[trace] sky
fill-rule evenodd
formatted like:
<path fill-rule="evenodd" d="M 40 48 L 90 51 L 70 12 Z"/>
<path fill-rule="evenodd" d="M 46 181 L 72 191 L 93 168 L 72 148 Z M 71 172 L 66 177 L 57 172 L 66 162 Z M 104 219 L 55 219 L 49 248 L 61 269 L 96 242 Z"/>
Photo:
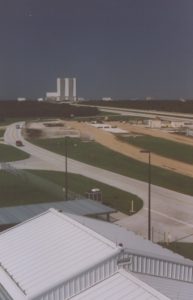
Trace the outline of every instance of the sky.
<path fill-rule="evenodd" d="M 102 97 L 111 97 L 115 99 L 129 99 L 142 98 L 149 96 L 158 99 L 193 98 L 193 0 L 187 0 L 0 0 L 0 99 L 12 99 L 18 97 L 24 97 L 31 98 L 44 97 L 46 92 L 56 92 L 56 77 L 77 77 L 77 96 L 89 99 L 98 99 Z"/>

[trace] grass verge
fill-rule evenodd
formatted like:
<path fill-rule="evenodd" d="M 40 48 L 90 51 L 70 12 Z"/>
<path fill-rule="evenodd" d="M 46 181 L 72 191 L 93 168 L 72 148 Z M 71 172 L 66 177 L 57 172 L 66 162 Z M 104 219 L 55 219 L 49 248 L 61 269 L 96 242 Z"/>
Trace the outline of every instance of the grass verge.
<path fill-rule="evenodd" d="M 193 243 L 174 242 L 168 244 L 164 243 L 160 243 L 160 245 L 181 255 L 192 260 L 193 260 Z"/>
<path fill-rule="evenodd" d="M 64 173 L 60 172 L 40 171 L 19 171 L 15 174 L 11 174 L 4 171 L 0 171 L 0 197 L 1 201 L 0 206 L 10 206 L 36 203 L 60 201 L 64 200 L 65 196 L 62 189 L 64 185 Z M 95 187 L 100 188 L 102 192 L 103 203 L 109 206 L 128 214 L 131 207 L 131 201 L 134 200 L 134 208 L 136 212 L 143 207 L 143 201 L 135 195 L 122 191 L 118 189 L 76 174 L 68 174 L 68 180 L 69 190 L 77 194 L 84 196 L 86 192 Z"/>
<path fill-rule="evenodd" d="M 29 158 L 30 155 L 25 152 L 21 150 L 16 148 L 9 145 L 0 144 L 0 161 L 3 162 L 9 162 L 13 161 L 22 160 Z"/>
<path fill-rule="evenodd" d="M 130 177 L 138 179 L 144 181 L 148 181 L 148 171 L 147 164 L 133 159 L 111 150 L 95 142 L 85 142 L 78 139 L 72 138 L 68 138 L 68 156 L 71 158 L 108 170 Z M 193 179 L 190 177 L 178 174 L 174 172 L 163 169 L 158 167 L 152 166 L 152 183 L 156 185 L 160 186 L 176 191 L 186 194 L 193 195 L 193 187 L 192 183 Z M 56 153 L 64 155 L 65 151 L 65 144 L 64 139 L 37 139 L 30 141 L 39 146 L 47 149 Z"/>
<path fill-rule="evenodd" d="M 147 135 L 142 135 L 134 137 L 129 137 L 117 136 L 118 139 L 122 141 L 138 147 L 143 149 L 147 149 L 152 152 L 159 155 L 176 160 L 191 164 L 193 163 L 193 148 L 191 145 L 187 145 L 182 143 L 171 141 L 162 138 L 154 137 Z"/>
<path fill-rule="evenodd" d="M 86 122 L 96 121 L 100 122 L 101 121 L 118 121 L 127 122 L 138 121 L 142 121 L 148 118 L 144 117 L 132 116 L 123 115 L 111 112 L 100 112 L 100 114 L 96 116 L 90 117 L 75 117 L 74 120 L 79 121 L 88 121 Z"/>
<path fill-rule="evenodd" d="M 0 129 L 0 137 L 3 137 L 4 135 L 5 129 Z"/>

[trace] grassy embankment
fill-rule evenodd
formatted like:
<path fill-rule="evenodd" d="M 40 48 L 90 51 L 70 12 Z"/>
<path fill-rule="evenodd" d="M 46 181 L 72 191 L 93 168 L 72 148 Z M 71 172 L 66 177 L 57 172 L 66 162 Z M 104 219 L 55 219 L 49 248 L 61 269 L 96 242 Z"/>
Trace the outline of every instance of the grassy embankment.
<path fill-rule="evenodd" d="M 0 161 L 3 162 L 9 162 L 14 161 L 21 160 L 29 158 L 29 154 L 28 154 L 21 150 L 16 148 L 9 145 L 0 144 Z"/>
<path fill-rule="evenodd" d="M 39 171 L 20 171 L 16 174 L 8 173 L 4 171 L 0 171 L 0 207 L 37 203 L 48 202 L 61 201 L 65 199 L 65 195 L 62 188 L 64 187 L 64 173 L 59 172 Z M 68 174 L 68 180 L 69 190 L 77 194 L 84 196 L 86 192 L 95 187 L 100 188 L 102 192 L 103 203 L 123 212 L 128 214 L 131 207 L 131 200 L 134 200 L 134 207 L 136 211 L 142 208 L 143 203 L 141 199 L 133 195 L 85 177 L 73 174 Z"/>
<path fill-rule="evenodd" d="M 147 119 L 147 117 L 134 116 L 126 115 L 117 114 L 113 113 L 105 112 L 100 112 L 100 114 L 96 116 L 90 117 L 75 117 L 74 120 L 79 121 L 85 121 L 89 122 L 94 121 L 100 122 L 101 120 L 102 122 L 109 121 L 122 121 L 127 122 L 138 121 L 142 121 Z M 148 119 L 150 119 L 149 117 Z"/>
<path fill-rule="evenodd" d="M 0 129 L 0 137 L 1 139 L 4 135 L 5 130 L 4 129 Z"/>
<path fill-rule="evenodd" d="M 68 155 L 69 157 L 92 165 L 112 171 L 117 173 L 144 181 L 147 181 L 148 175 L 148 171 L 147 164 L 138 161 L 111 150 L 95 142 L 84 142 L 77 139 L 68 138 Z M 160 186 L 176 191 L 186 194 L 193 195 L 193 191 L 192 178 L 178 174 L 174 172 L 170 171 L 157 167 L 152 166 L 152 183 L 156 185 Z M 65 150 L 64 139 L 37 139 L 32 141 L 36 144 L 42 147 L 57 153 L 64 155 Z"/>
<path fill-rule="evenodd" d="M 28 158 L 29 156 L 28 154 L 24 152 L 20 149 L 18 149 L 9 145 L 7 145 L 0 143 L 0 162 L 9 162 L 18 160 L 22 160 Z M 3 140 L 3 136 L 4 136 L 5 129 L 0 129 L 0 139 Z"/>
<path fill-rule="evenodd" d="M 83 104 L 91 106 L 91 105 L 98 106 L 103 106 L 111 108 L 123 108 L 130 109 L 139 110 L 158 111 L 172 112 L 181 113 L 189 113 L 187 114 L 193 113 L 193 101 L 191 100 L 187 100 L 183 102 L 179 100 L 147 100 L 141 100 L 137 99 L 139 100 L 121 100 L 105 101 L 105 102 L 101 100 L 95 101 L 89 100 L 91 101 L 85 101 L 81 104 Z M 150 112 L 150 113 L 155 114 L 154 112 Z"/>
<path fill-rule="evenodd" d="M 183 256 L 192 260 L 193 260 L 193 243 L 177 242 L 173 242 L 168 244 L 162 243 L 160 243 L 161 246 L 166 247 L 166 248 L 171 250 Z"/>
<path fill-rule="evenodd" d="M 168 140 L 169 139 L 160 138 L 147 135 L 139 135 L 141 136 L 129 137 L 117 136 L 118 139 L 125 142 L 138 147 L 141 149 L 147 149 L 153 153 L 157 154 L 161 156 L 169 158 L 191 164 L 193 163 L 193 147 L 190 145 L 185 144 Z"/>

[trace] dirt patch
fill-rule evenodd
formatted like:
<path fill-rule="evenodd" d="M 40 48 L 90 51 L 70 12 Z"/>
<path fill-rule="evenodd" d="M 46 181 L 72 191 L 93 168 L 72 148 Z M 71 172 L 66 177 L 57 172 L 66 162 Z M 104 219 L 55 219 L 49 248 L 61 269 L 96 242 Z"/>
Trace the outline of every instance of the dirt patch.
<path fill-rule="evenodd" d="M 105 131 L 101 129 L 96 128 L 86 123 L 80 122 L 71 121 L 67 122 L 68 126 L 80 131 L 81 136 L 82 135 L 86 134 L 90 136 L 99 143 L 111 149 L 127 156 L 143 162 L 147 162 L 148 157 L 139 151 L 139 148 L 125 143 L 117 140 L 115 136 L 111 133 Z M 154 165 L 174 172 L 193 177 L 193 166 L 188 164 L 167 158 L 152 153 L 152 165 Z M 147 128 L 141 128 L 127 124 L 123 124 L 119 122 L 111 122 L 111 124 L 126 130 L 143 134 L 148 134 L 150 131 L 154 136 L 158 136 L 163 138 L 165 135 L 169 139 L 170 134 L 161 132 L 153 130 L 155 133 L 151 132 L 152 129 L 147 130 Z M 171 135 L 171 140 L 176 141 L 180 141 L 182 142 L 181 138 L 191 145 L 193 145 L 193 141 L 190 141 L 189 138 Z"/>
<path fill-rule="evenodd" d="M 42 138 L 43 136 L 43 131 L 41 129 L 31 128 L 26 128 L 24 132 L 25 139 L 26 138 L 30 138 L 28 139 L 35 138 Z"/>
<path fill-rule="evenodd" d="M 166 131 L 161 129 L 157 129 L 147 128 L 143 126 L 137 125 L 132 125 L 127 123 L 115 122 L 111 122 L 112 125 L 117 126 L 124 130 L 126 130 L 129 132 L 135 133 L 138 134 L 145 134 L 166 139 L 173 141 L 182 143 L 186 144 L 191 145 L 193 146 L 193 138 L 176 134 L 174 133 L 169 133 Z"/>
<path fill-rule="evenodd" d="M 49 127 L 64 127 L 64 123 L 62 122 L 55 122 L 57 123 L 53 122 L 48 122 L 50 123 L 43 123 L 44 126 Z"/>
<path fill-rule="evenodd" d="M 31 122 L 27 123 L 24 132 L 24 136 L 27 138 L 61 138 L 67 136 L 76 137 L 80 137 L 80 133 L 79 130 L 75 130 L 70 128 L 66 122 L 59 121 L 61 122 L 51 122 L 47 123 L 39 122 Z M 46 125 L 50 124 L 49 125 L 49 126 Z"/>

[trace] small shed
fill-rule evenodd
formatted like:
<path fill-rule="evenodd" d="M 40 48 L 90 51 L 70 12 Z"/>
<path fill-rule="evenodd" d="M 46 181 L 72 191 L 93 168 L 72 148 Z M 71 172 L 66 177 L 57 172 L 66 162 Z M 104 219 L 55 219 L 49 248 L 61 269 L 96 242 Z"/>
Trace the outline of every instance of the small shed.
<path fill-rule="evenodd" d="M 147 120 L 147 126 L 151 128 L 161 128 L 162 126 L 162 121 L 161 120 L 156 118 L 157 119 L 151 119 Z"/>

